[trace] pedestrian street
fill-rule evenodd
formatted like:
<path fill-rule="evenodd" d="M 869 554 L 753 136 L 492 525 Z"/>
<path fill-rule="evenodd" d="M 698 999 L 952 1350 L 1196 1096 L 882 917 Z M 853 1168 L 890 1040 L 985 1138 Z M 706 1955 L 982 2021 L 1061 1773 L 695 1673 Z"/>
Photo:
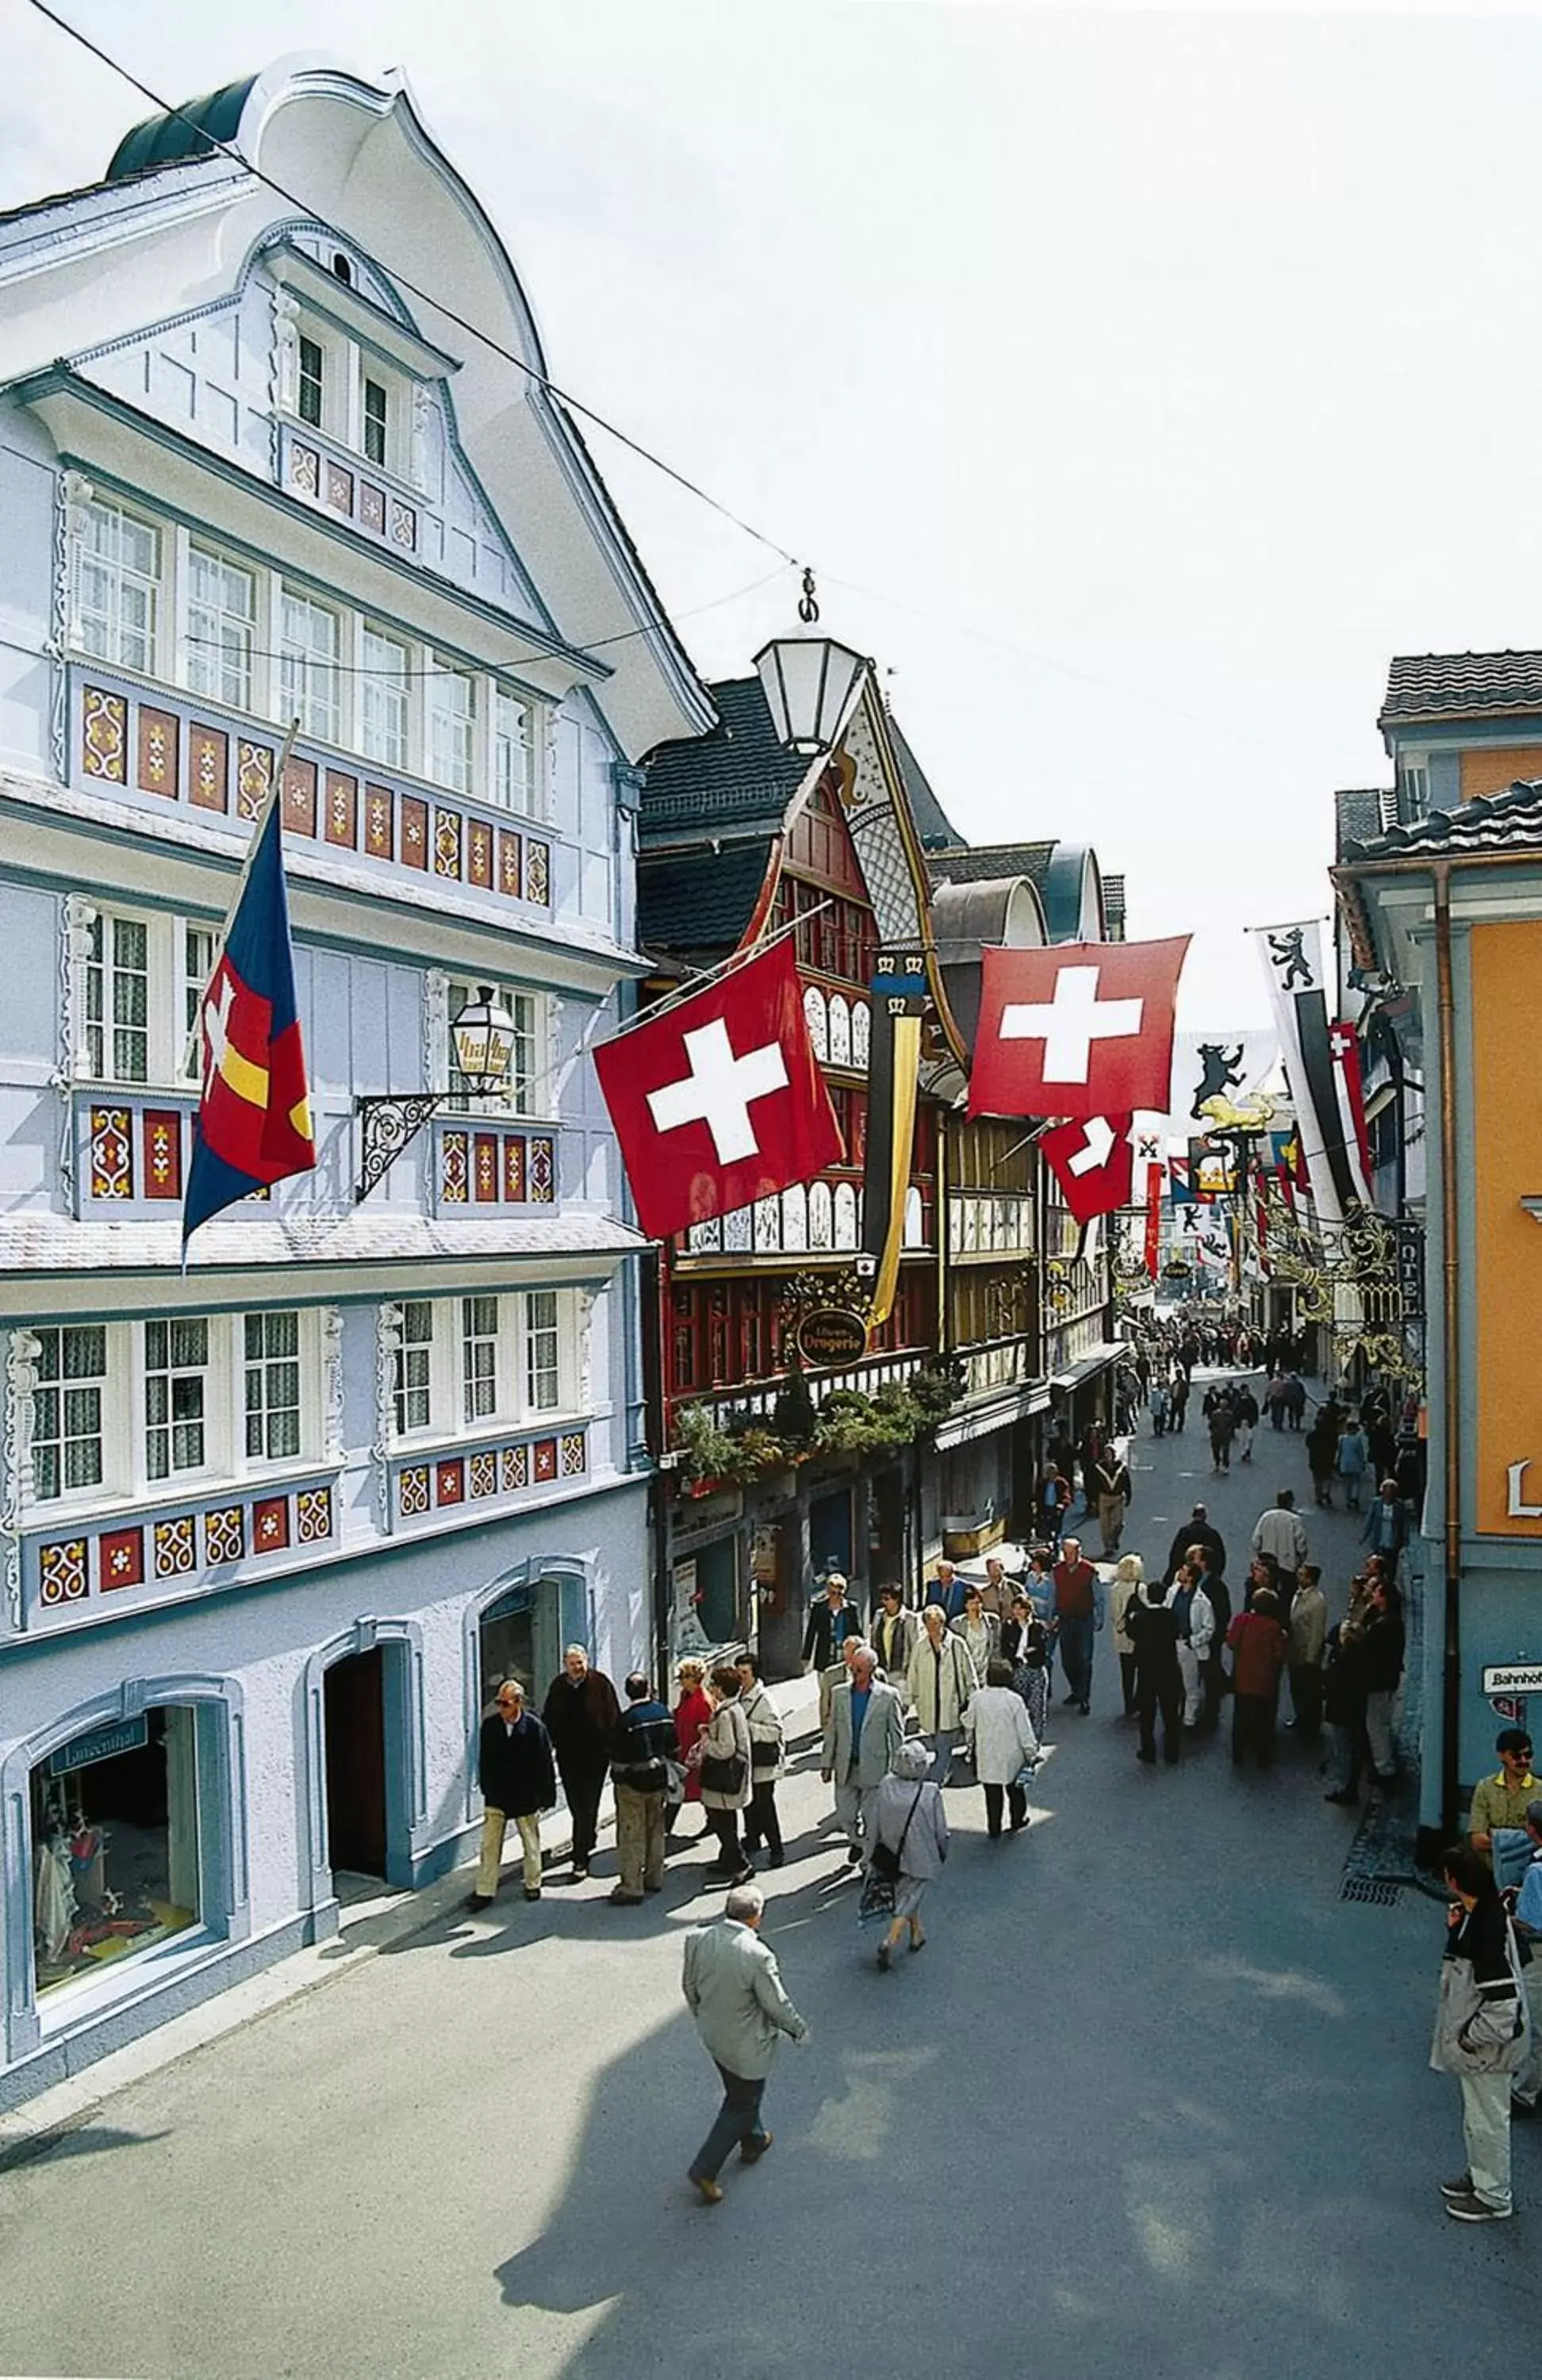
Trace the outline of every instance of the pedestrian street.
<path fill-rule="evenodd" d="M 1517 2221 L 1476 2238 L 1442 2219 L 1435 2185 L 1461 2156 L 1451 2085 L 1426 2069 L 1443 1911 L 1412 1889 L 1392 1908 L 1337 1898 L 1354 1814 L 1324 1805 L 1316 1756 L 1284 1731 L 1273 1772 L 1233 1771 L 1223 1730 L 1171 1769 L 1138 1767 L 1107 1632 L 1099 1639 L 1089 1718 L 1055 1702 L 1027 1834 L 988 1844 L 977 1788 L 948 1791 L 953 1853 L 929 1900 L 927 1954 L 877 1973 L 807 1737 L 782 1789 L 788 1864 L 766 1875 L 766 1934 L 813 2040 L 781 2055 L 765 2096 L 774 2149 L 753 2172 L 730 2161 L 721 2207 L 700 2206 L 684 2178 L 719 2089 L 679 1997 L 682 1931 L 722 1906 L 698 1844 L 674 1856 L 659 1900 L 617 1910 L 607 1836 L 589 1883 L 522 1902 L 516 1859 L 491 1912 L 452 1914 L 349 1975 L 122 2093 L 46 2155 L 0 2173 L 0 2372 L 177 2380 L 450 2379 L 493 2369 L 587 2380 L 802 2375 L 840 2364 L 904 2375 L 1020 2371 L 1197 2380 L 1445 2372 L 1458 2335 L 1464 2372 L 1505 2371 L 1537 2309 L 1542 2141 L 1516 2132 Z M 1338 1616 L 1359 1524 L 1313 1510 L 1301 1437 L 1261 1429 L 1254 1462 L 1216 1479 L 1195 1414 L 1184 1435 L 1153 1442 L 1143 1418 L 1125 1545 L 1156 1563 L 1196 1498 L 1224 1536 L 1233 1580 L 1257 1512 L 1293 1484 Z M 132 2207 L 136 2252 L 101 2259 Z"/>

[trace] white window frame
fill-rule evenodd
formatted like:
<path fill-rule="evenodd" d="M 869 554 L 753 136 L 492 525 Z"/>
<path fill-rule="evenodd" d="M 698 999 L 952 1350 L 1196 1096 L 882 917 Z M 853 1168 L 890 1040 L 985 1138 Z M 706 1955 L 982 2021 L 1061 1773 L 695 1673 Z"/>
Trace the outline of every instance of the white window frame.
<path fill-rule="evenodd" d="M 164 628 L 169 538 L 166 525 L 120 502 L 115 495 L 95 491 L 82 507 L 75 537 L 72 567 L 71 640 L 77 649 L 108 666 L 153 676 Z M 149 538 L 154 563 L 149 572 L 124 558 L 122 548 L 127 531 Z M 136 588 L 145 598 L 146 619 L 125 631 L 124 594 Z M 87 610 L 84 587 L 87 572 L 94 570 L 101 573 L 105 600 Z M 103 543 L 95 542 L 93 528 L 103 532 Z"/>
<path fill-rule="evenodd" d="M 545 708 L 513 687 L 494 678 L 490 697 L 491 747 L 486 798 L 491 806 L 540 822 L 546 816 L 546 791 L 544 771 L 547 734 Z M 516 783 L 517 772 L 508 764 L 508 755 L 517 747 L 526 754 L 522 783 Z M 523 720 L 523 737 L 508 733 L 515 722 L 505 720 L 505 708 L 517 710 Z"/>
<path fill-rule="evenodd" d="M 81 1084 L 124 1092 L 185 1089 L 199 1083 L 198 1037 L 188 1027 L 212 966 L 219 932 L 210 921 L 91 903 L 74 965 L 72 1004 L 75 1025 L 74 1078 Z M 120 1074 L 116 1068 L 110 1013 L 103 1020 L 103 1067 L 92 1066 L 90 1038 L 91 979 L 99 963 L 91 957 L 90 941 L 99 924 L 104 949 L 110 948 L 118 923 L 139 927 L 146 939 L 147 1011 L 147 1071 L 142 1077 Z M 103 964 L 103 1009 L 110 1012 L 113 969 Z"/>
<path fill-rule="evenodd" d="M 425 772 L 431 783 L 463 797 L 472 798 L 476 786 L 478 722 L 485 705 L 479 698 L 479 674 L 464 668 L 437 650 L 430 654 L 429 674 L 422 681 L 425 690 Z M 461 710 L 446 698 L 455 687 L 464 691 L 465 710 Z"/>
<path fill-rule="evenodd" d="M 577 1292 L 566 1286 L 546 1291 L 505 1291 L 407 1302 L 431 1307 L 431 1339 L 412 1342 L 415 1350 L 427 1353 L 428 1421 L 404 1429 L 400 1425 L 400 1402 L 405 1342 L 398 1344 L 392 1385 L 391 1445 L 397 1452 L 487 1438 L 502 1431 L 543 1428 L 577 1418 L 584 1354 L 579 1336 L 589 1326 Z M 467 1415 L 466 1308 L 484 1296 L 496 1306 L 492 1411 L 484 1415 Z M 531 1298 L 555 1299 L 557 1402 L 537 1405 L 531 1393 L 536 1333 L 550 1330 L 551 1324 L 532 1319 Z"/>
<path fill-rule="evenodd" d="M 184 662 L 180 679 L 193 694 L 249 715 L 254 710 L 258 686 L 257 662 L 265 572 L 225 554 L 202 540 L 187 539 L 181 576 L 184 598 L 180 634 Z M 222 600 L 204 607 L 202 625 L 197 625 L 200 600 L 195 588 L 201 565 L 246 581 L 252 593 L 249 613 L 230 611 Z M 241 657 L 235 673 L 227 673 L 225 656 L 234 649 Z"/>
<path fill-rule="evenodd" d="M 280 581 L 275 611 L 277 660 L 273 681 L 275 714 L 285 724 L 297 716 L 302 735 L 340 749 L 346 746 L 348 733 L 346 674 L 343 665 L 346 651 L 344 608 L 285 579 Z M 333 634 L 330 656 L 320 653 L 312 642 L 291 637 L 290 605 L 310 623 L 330 621 Z"/>
<path fill-rule="evenodd" d="M 364 615 L 358 620 L 357 736 L 359 754 L 386 770 L 407 772 L 413 754 L 414 663 L 412 644 Z"/>
<path fill-rule="evenodd" d="M 110 1327 L 103 1324 L 61 1324 L 40 1327 L 36 1334 L 41 1342 L 57 1340 L 59 1367 L 56 1378 L 42 1378 L 36 1365 L 29 1427 L 32 1463 L 32 1502 L 42 1512 L 67 1512 L 107 1493 L 114 1402 L 111 1382 L 112 1354 Z M 65 1405 L 72 1385 L 66 1370 L 66 1343 L 72 1331 L 100 1330 L 103 1342 L 101 1370 L 75 1376 L 75 1392 L 94 1390 L 98 1400 L 95 1430 L 67 1429 Z M 99 1448 L 100 1478 L 76 1487 L 65 1486 L 65 1450 L 69 1443 L 94 1443 Z M 56 1446 L 59 1456 L 60 1490 L 55 1496 L 40 1495 L 36 1486 L 36 1467 L 39 1446 Z M 58 1429 L 44 1439 L 37 1428 L 37 1399 L 51 1394 L 58 1397 Z"/>
<path fill-rule="evenodd" d="M 298 1306 L 299 1451 L 295 1456 L 249 1456 L 246 1451 L 246 1313 L 152 1316 L 105 1323 L 105 1368 L 100 1377 L 102 1480 L 50 1497 L 38 1496 L 34 1473 L 24 1516 L 30 1526 L 90 1512 L 105 1512 L 302 1474 L 322 1466 L 322 1360 L 320 1308 Z M 170 1330 L 189 1320 L 206 1323 L 208 1356 L 203 1366 L 177 1365 L 176 1371 L 200 1370 L 205 1381 L 202 1463 L 151 1475 L 149 1437 L 150 1419 L 148 1325 L 164 1322 Z M 35 1395 L 55 1383 L 34 1382 Z"/>
<path fill-rule="evenodd" d="M 452 1097 L 446 1103 L 447 1112 L 540 1120 L 552 1116 L 555 1105 L 550 1077 L 550 1051 L 554 1039 L 550 993 L 505 983 L 492 986 L 516 1023 L 516 1041 L 508 1086 L 503 1092 L 475 1093 L 456 1087 L 458 1077 L 455 1063 L 453 1023 L 462 1007 L 479 997 L 480 982 L 454 978 L 447 981 L 441 1078 L 452 1085 Z M 522 1042 L 528 1050 L 528 1062 L 523 1074 L 518 1071 Z"/>

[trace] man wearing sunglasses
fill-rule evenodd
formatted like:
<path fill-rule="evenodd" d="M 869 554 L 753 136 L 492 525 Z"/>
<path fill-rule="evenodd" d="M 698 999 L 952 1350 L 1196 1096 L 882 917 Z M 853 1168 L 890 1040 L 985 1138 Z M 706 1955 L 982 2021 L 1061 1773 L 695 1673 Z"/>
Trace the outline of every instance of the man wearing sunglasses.
<path fill-rule="evenodd" d="M 1497 1776 L 1483 1779 L 1475 1789 L 1469 1818 L 1469 1836 L 1473 1846 L 1492 1863 L 1493 1835 L 1495 1828 L 1524 1828 L 1528 1804 L 1542 1795 L 1542 1783 L 1531 1773 L 1532 1742 L 1528 1731 L 1513 1726 L 1500 1730 L 1494 1743 L 1501 1764 Z"/>

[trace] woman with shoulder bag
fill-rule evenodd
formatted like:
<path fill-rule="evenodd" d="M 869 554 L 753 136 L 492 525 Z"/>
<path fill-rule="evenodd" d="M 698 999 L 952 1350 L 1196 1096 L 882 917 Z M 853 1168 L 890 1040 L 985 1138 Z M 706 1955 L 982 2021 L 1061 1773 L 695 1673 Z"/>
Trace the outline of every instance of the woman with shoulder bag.
<path fill-rule="evenodd" d="M 1439 2188 L 1448 2216 L 1475 2224 L 1511 2216 L 1511 2098 L 1513 2075 L 1525 2061 L 1530 2045 L 1529 2021 L 1513 1928 L 1487 1861 L 1467 1841 L 1448 1849 L 1442 1862 L 1446 1886 L 1451 1896 L 1430 2065 L 1456 2075 L 1461 2083 L 1467 2169 Z"/>
<path fill-rule="evenodd" d="M 910 1951 L 917 1953 L 927 1941 L 917 1915 L 928 1882 L 939 1873 L 947 1856 L 949 1829 L 940 1787 L 929 1779 L 930 1761 L 924 1742 L 911 1738 L 902 1745 L 893 1768 L 878 1788 L 872 1809 L 868 1879 L 863 1895 L 864 1916 L 889 1915 L 888 1931 L 876 1954 L 879 1970 L 888 1973 L 892 1952 L 908 1928 Z"/>
<path fill-rule="evenodd" d="M 744 1819 L 743 1842 L 747 1856 L 759 1852 L 763 1841 L 768 1851 L 770 1867 L 783 1865 L 783 1849 L 774 1790 L 783 1769 L 784 1736 L 782 1719 L 759 1675 L 757 1658 L 746 1652 L 735 1664 L 741 1682 L 740 1703 L 749 1733 L 751 1796 Z"/>
<path fill-rule="evenodd" d="M 708 1822 L 719 1843 L 718 1858 L 707 1872 L 733 1882 L 747 1882 L 755 1873 L 739 1844 L 738 1812 L 748 1805 L 751 1796 L 751 1742 L 747 1722 L 739 1698 L 741 1683 L 738 1670 L 725 1665 L 713 1670 L 710 1689 L 715 1706 L 712 1718 L 698 1741 L 696 1757 L 701 1782 L 701 1798 Z"/>

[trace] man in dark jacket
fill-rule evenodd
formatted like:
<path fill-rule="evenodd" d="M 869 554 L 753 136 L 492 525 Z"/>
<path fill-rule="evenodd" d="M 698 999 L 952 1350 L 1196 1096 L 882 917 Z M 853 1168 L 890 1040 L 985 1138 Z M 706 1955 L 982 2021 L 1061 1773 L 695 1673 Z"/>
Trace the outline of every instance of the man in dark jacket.
<path fill-rule="evenodd" d="M 855 1606 L 847 1601 L 847 1581 L 840 1572 L 831 1572 L 820 1594 L 811 1603 L 803 1643 L 802 1658 L 817 1674 L 839 1660 L 846 1638 L 861 1637 L 861 1619 Z"/>
<path fill-rule="evenodd" d="M 612 1770 L 615 1811 L 619 1880 L 609 1898 L 616 1903 L 640 1903 L 646 1893 L 662 1890 L 664 1868 L 669 1767 L 678 1750 L 674 1720 L 666 1706 L 653 1696 L 649 1679 L 637 1671 L 625 1682 L 628 1704 L 618 1723 Z"/>
<path fill-rule="evenodd" d="M 489 1907 L 496 1894 L 507 1822 L 512 1816 L 519 1832 L 523 1854 L 524 1897 L 528 1901 L 540 1899 L 542 1872 L 540 1814 L 556 1803 L 556 1785 L 551 1740 L 541 1720 L 525 1709 L 523 1683 L 508 1677 L 497 1688 L 494 1712 L 481 1724 L 479 1742 L 479 1783 L 485 1803 L 477 1884 L 468 1904 L 474 1909 Z"/>
<path fill-rule="evenodd" d="M 1155 1761 L 1155 1718 L 1160 1708 L 1162 1721 L 1163 1756 L 1171 1766 L 1181 1757 L 1184 1689 L 1178 1656 L 1180 1626 L 1177 1615 L 1166 1601 L 1166 1590 L 1157 1581 L 1147 1581 L 1126 1608 L 1122 1624 L 1135 1649 L 1135 1705 L 1139 1717 L 1139 1761 L 1148 1765 Z"/>
<path fill-rule="evenodd" d="M 1163 1576 L 1164 1585 L 1171 1585 L 1179 1564 L 1189 1557 L 1189 1549 L 1197 1544 L 1207 1550 L 1207 1569 L 1217 1576 L 1223 1574 L 1226 1567 L 1226 1548 L 1220 1534 L 1208 1523 L 1207 1506 L 1196 1502 L 1188 1521 L 1181 1524 L 1173 1535 Z"/>
<path fill-rule="evenodd" d="M 588 1876 L 597 1828 L 600 1802 L 621 1712 L 613 1683 L 603 1674 L 591 1669 L 585 1647 L 573 1644 L 565 1653 L 563 1671 L 552 1682 L 541 1714 L 552 1741 L 572 1821 L 574 1881 Z"/>

